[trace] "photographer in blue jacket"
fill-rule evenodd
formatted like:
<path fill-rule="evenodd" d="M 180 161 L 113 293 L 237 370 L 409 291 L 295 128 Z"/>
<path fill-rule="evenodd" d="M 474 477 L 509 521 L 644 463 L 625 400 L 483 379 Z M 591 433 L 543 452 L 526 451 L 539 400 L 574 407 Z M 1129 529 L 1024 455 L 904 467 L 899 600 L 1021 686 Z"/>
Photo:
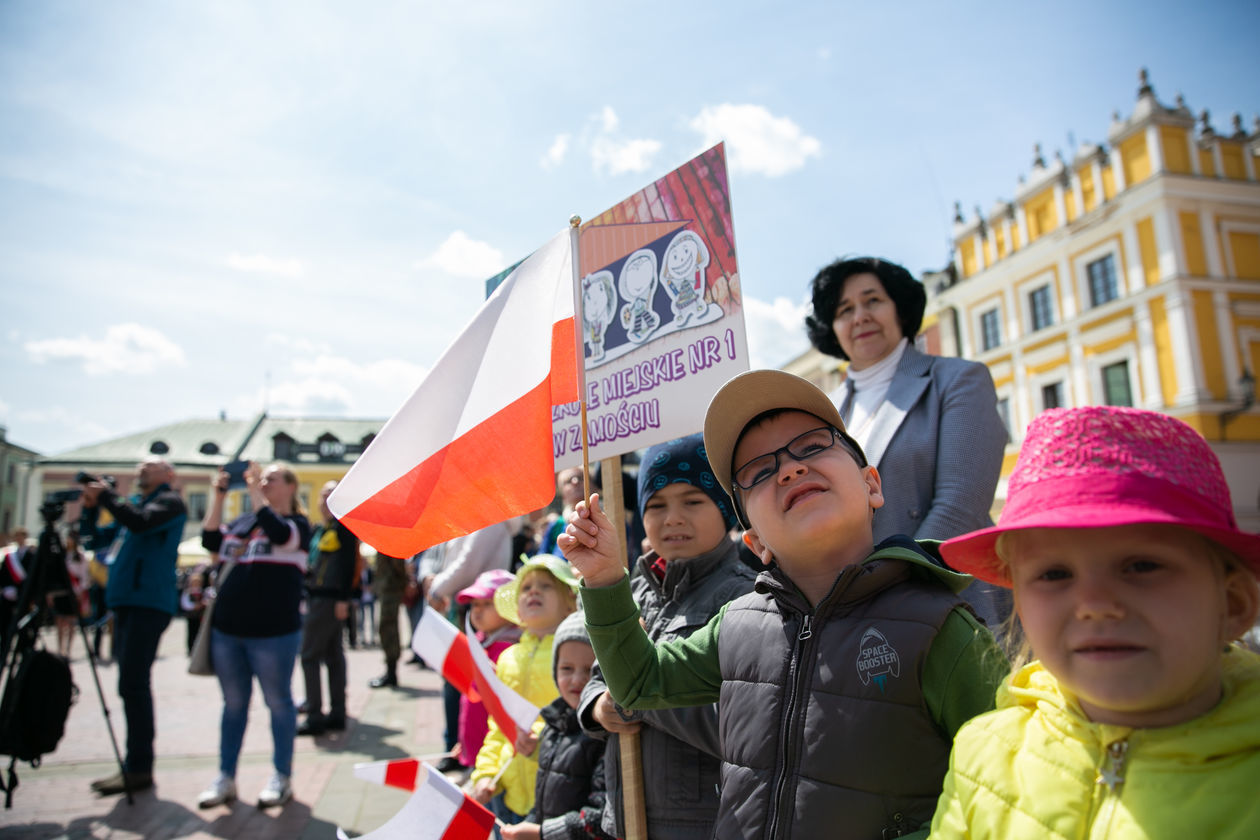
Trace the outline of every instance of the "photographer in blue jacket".
<path fill-rule="evenodd" d="M 102 796 L 152 787 L 155 728 L 150 675 L 161 636 L 177 609 L 176 561 L 187 515 L 185 504 L 173 487 L 174 469 L 166 460 L 150 457 L 139 463 L 136 475 L 136 495 L 129 499 L 119 496 L 103 478 L 84 476 L 80 533 L 85 545 L 101 554 L 108 551 L 109 575 L 105 601 L 115 616 L 114 652 L 119 672 L 118 691 L 123 702 L 127 728 L 125 771 L 93 782 L 92 788 Z M 101 509 L 108 511 L 114 520 L 107 526 L 97 527 Z"/>

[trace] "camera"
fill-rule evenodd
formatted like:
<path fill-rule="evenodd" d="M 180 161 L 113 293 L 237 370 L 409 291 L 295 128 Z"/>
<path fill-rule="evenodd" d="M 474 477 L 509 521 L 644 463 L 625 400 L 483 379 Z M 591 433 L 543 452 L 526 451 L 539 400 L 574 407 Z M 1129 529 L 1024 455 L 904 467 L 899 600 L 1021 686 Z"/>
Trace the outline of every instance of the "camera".
<path fill-rule="evenodd" d="M 76 475 L 74 479 L 75 483 L 84 484 L 99 481 L 112 488 L 116 488 L 116 480 L 114 476 L 108 475 L 95 476 L 85 471 L 80 470 Z"/>
<path fill-rule="evenodd" d="M 248 467 L 250 462 L 246 460 L 237 460 L 224 465 L 222 469 L 228 476 L 229 480 L 227 485 L 228 489 L 233 489 L 246 486 L 244 475 Z"/>
<path fill-rule="evenodd" d="M 82 494 L 82 490 L 79 488 L 68 489 L 50 492 L 47 496 L 47 503 L 63 504 L 78 500 Z"/>

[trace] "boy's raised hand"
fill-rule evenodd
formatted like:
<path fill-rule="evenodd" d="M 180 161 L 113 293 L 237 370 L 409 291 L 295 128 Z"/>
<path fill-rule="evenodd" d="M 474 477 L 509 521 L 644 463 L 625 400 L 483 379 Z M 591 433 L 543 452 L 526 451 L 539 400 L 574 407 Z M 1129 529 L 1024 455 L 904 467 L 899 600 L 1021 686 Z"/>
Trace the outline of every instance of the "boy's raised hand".
<path fill-rule="evenodd" d="M 575 569 L 581 573 L 585 585 L 591 587 L 609 586 L 619 582 L 626 572 L 618 541 L 610 519 L 603 512 L 599 494 L 592 494 L 589 501 L 578 502 L 564 532 L 557 538 L 557 545 Z"/>

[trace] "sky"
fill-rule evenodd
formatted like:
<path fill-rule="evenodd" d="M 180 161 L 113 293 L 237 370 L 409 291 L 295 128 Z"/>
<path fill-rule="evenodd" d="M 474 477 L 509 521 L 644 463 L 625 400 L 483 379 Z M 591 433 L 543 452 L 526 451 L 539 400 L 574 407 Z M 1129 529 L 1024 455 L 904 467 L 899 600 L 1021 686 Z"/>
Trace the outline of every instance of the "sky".
<path fill-rule="evenodd" d="M 1166 105 L 1180 93 L 1222 133 L 1237 110 L 1249 132 L 1260 105 L 1255 41 L 1260 4 L 1241 2 L 896 3 L 633 2 L 619 6 L 538 1 L 344 3 L 307 0 L 100 3 L 87 0 L 0 0 L 0 421 L 10 441 L 50 455 L 182 419 L 257 415 L 389 417 L 481 305 L 484 280 L 542 245 L 574 215 L 594 216 L 721 140 L 726 142 L 736 243 L 752 364 L 777 367 L 808 347 L 801 325 L 808 282 L 819 267 L 842 255 L 873 254 L 902 263 L 916 273 L 948 264 L 954 200 L 969 211 L 1012 197 L 1040 142 L 1046 156 L 1105 138 L 1113 112 L 1131 113 L 1142 66 Z"/>

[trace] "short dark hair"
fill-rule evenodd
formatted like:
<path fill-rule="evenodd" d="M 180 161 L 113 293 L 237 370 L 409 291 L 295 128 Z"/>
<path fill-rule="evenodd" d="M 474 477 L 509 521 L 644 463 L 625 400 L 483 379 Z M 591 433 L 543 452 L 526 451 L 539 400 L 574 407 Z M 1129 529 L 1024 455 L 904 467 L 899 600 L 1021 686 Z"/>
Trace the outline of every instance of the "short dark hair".
<path fill-rule="evenodd" d="M 823 353 L 844 360 L 849 360 L 835 335 L 833 325 L 836 310 L 846 279 L 857 274 L 872 273 L 877 277 L 894 304 L 903 335 L 912 340 L 918 335 L 926 305 L 926 293 L 923 286 L 903 266 L 876 257 L 858 257 L 837 260 L 819 270 L 811 282 L 812 310 L 805 320 L 807 334 L 813 346 Z"/>

